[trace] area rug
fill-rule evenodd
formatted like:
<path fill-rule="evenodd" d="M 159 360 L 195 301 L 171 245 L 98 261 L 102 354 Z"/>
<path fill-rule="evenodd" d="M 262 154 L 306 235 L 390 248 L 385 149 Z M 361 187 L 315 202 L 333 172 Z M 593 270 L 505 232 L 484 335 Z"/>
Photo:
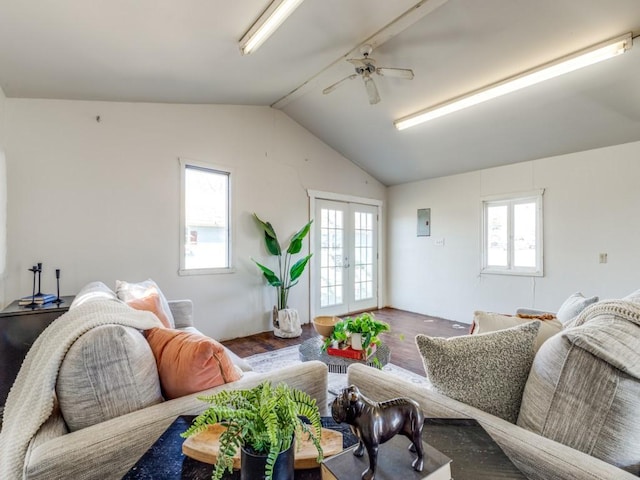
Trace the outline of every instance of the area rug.
<path fill-rule="evenodd" d="M 263 373 L 272 370 L 295 364 L 301 363 L 298 352 L 298 346 L 292 346 L 273 351 L 254 355 L 244 358 L 256 372 Z M 382 370 L 399 377 L 408 382 L 428 387 L 430 384 L 426 377 L 418 375 L 410 371 L 396 365 L 389 363 L 382 368 Z M 328 374 L 329 393 L 334 395 L 346 386 L 347 374 L 333 373 Z"/>

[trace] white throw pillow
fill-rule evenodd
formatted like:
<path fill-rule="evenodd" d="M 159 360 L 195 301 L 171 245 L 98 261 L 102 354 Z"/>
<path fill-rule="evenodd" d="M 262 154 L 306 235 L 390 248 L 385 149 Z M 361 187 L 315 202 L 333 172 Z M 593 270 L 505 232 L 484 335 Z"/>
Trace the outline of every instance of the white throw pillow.
<path fill-rule="evenodd" d="M 175 328 L 175 321 L 166 298 L 156 283 L 153 280 L 149 279 L 144 281 L 136 283 L 132 283 L 120 280 L 116 280 L 116 294 L 119 299 L 127 303 L 137 299 L 143 299 L 152 294 L 157 294 L 159 298 L 161 308 L 164 315 L 168 321 L 170 328 Z"/>
<path fill-rule="evenodd" d="M 635 303 L 640 304 L 640 289 L 639 289 L 624 297 L 623 300 L 624 300 Z"/>
<path fill-rule="evenodd" d="M 472 334 L 478 334 L 487 333 L 504 329 L 531 322 L 535 318 L 523 318 L 516 316 L 508 316 L 490 312 L 476 311 L 474 314 L 474 326 L 472 330 Z M 554 318 L 549 320 L 542 320 L 534 346 L 534 352 L 537 352 L 541 345 L 549 338 L 562 330 L 563 326 L 561 322 Z"/>
<path fill-rule="evenodd" d="M 600 299 L 596 296 L 586 298 L 580 291 L 573 294 L 562 304 L 557 313 L 557 318 L 563 325 L 575 318 L 588 306 L 596 302 Z"/>

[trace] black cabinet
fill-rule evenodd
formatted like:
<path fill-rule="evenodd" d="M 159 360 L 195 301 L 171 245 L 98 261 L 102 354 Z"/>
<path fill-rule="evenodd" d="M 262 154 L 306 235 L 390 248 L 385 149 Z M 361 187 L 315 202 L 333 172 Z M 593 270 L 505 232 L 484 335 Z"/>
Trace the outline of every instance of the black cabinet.
<path fill-rule="evenodd" d="M 75 296 L 64 296 L 62 304 L 52 303 L 32 308 L 18 305 L 18 300 L 13 302 L 0 312 L 0 416 L 4 409 L 6 399 L 28 350 L 43 330 L 52 322 L 68 310 Z"/>

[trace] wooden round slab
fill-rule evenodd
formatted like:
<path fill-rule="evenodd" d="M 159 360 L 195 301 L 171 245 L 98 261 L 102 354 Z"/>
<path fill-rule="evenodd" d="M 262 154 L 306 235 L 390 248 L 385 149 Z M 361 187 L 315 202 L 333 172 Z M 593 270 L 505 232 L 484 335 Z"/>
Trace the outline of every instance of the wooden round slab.
<path fill-rule="evenodd" d="M 219 424 L 214 425 L 209 425 L 207 430 L 201 432 L 186 439 L 183 444 L 182 451 L 186 456 L 205 463 L 212 464 L 216 464 L 219 446 L 219 437 L 226 428 Z M 315 468 L 319 466 L 317 462 L 317 450 L 311 441 L 307 439 L 305 433 L 300 445 L 299 448 L 294 447 L 295 453 L 295 469 L 306 469 Z M 321 445 L 323 449 L 324 457 L 327 458 L 342 451 L 343 439 L 342 433 L 328 429 L 322 428 L 322 432 Z M 240 453 L 238 450 L 233 459 L 233 463 L 234 469 L 240 469 Z"/>

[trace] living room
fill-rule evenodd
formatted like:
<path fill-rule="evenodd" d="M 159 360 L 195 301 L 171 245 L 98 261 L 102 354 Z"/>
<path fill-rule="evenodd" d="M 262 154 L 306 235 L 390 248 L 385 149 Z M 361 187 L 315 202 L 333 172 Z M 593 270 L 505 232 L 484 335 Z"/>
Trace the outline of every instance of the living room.
<path fill-rule="evenodd" d="M 640 288 L 640 256 L 638 254 L 640 189 L 640 91 L 624 68 L 638 72 L 640 50 L 632 48 L 609 66 L 606 61 L 578 72 L 579 81 L 561 78 L 557 94 L 546 83 L 512 100 L 508 96 L 482 106 L 484 112 L 456 120 L 455 116 L 442 118 L 434 133 L 424 134 L 430 141 L 447 129 L 452 131 L 444 145 L 458 134 L 465 150 L 433 160 L 431 151 L 414 165 L 415 171 L 393 166 L 403 165 L 402 150 L 382 149 L 378 161 L 391 170 L 402 170 L 403 180 L 393 179 L 388 171 L 369 169 L 361 159 L 350 154 L 359 144 L 370 155 L 369 139 L 361 135 L 367 127 L 354 124 L 378 106 L 390 108 L 397 87 L 401 112 L 418 108 L 397 78 L 392 88 L 383 83 L 388 79 L 375 77 L 384 101 L 379 105 L 369 105 L 359 80 L 340 88 L 354 90 L 337 100 L 323 95 L 318 84 L 312 101 L 345 102 L 340 108 L 353 108 L 354 116 L 343 116 L 329 111 L 336 104 L 328 103 L 316 110 L 326 128 L 348 130 L 352 124 L 354 142 L 347 147 L 340 140 L 334 146 L 322 139 L 326 131 L 295 117 L 308 107 L 293 101 L 288 110 L 271 106 L 279 97 L 254 102 L 250 95 L 235 102 L 195 101 L 183 93 L 196 86 L 184 84 L 171 103 L 151 93 L 166 71 L 150 74 L 145 85 L 145 71 L 116 74 L 111 79 L 120 87 L 130 81 L 137 93 L 148 89 L 150 94 L 112 93 L 118 100 L 89 89 L 74 92 L 59 85 L 45 94 L 20 94 L 17 83 L 4 81 L 0 72 L 0 302 L 4 306 L 32 292 L 32 264 L 43 262 L 42 291 L 56 291 L 55 269 L 60 269 L 60 295 L 74 295 L 88 283 L 98 280 L 113 288 L 116 281 L 154 279 L 170 299 L 192 299 L 197 329 L 221 341 L 272 330 L 273 289 L 266 285 L 252 259 L 267 259 L 261 235 L 251 214 L 270 220 L 283 239 L 315 216 L 310 210 L 310 192 L 328 192 L 381 204 L 377 305 L 471 324 L 474 311 L 514 312 L 520 306 L 555 312 L 572 292 L 618 299 Z M 232 269 L 224 275 L 180 275 L 181 224 L 181 159 L 205 163 L 231 171 L 232 178 Z M 482 274 L 483 200 L 517 192 L 540 192 L 543 200 L 543 273 L 531 276 Z M 584 34 L 598 22 L 589 15 L 574 26 L 583 37 L 600 40 L 640 29 L 640 12 L 634 2 L 620 0 L 622 14 L 610 17 L 603 33 Z M 304 324 L 316 314 L 313 307 L 313 281 L 308 274 L 303 275 L 289 298 Z M 381 44 L 380 63 L 415 68 L 417 83 L 421 59 L 393 53 L 401 48 L 401 32 L 385 47 Z M 430 236 L 416 236 L 416 216 L 419 209 L 430 208 Z M 521 126 L 514 111 L 541 121 L 539 129 L 501 130 L 508 123 Z M 546 52 L 535 51 L 533 66 L 579 48 L 548 48 Z M 569 109 L 579 100 L 596 109 L 548 118 L 543 112 Z M 458 94 L 521 71 L 504 69 L 473 86 L 470 82 Z M 558 145 L 562 138 L 586 137 L 572 150 Z M 330 69 L 323 77 L 337 80 L 352 69 Z M 421 168 L 431 163 L 447 170 L 422 175 Z M 485 116 L 505 116 L 497 126 L 483 124 Z M 375 138 L 380 120 L 371 114 L 372 135 Z M 449 7 L 462 12 L 465 2 L 450 1 Z M 393 116 L 384 111 L 384 125 L 392 129 Z M 613 94 L 620 89 L 628 93 L 626 104 Z M 578 2 L 567 1 L 567 9 L 579 10 Z M 504 160 L 515 150 L 523 150 L 512 161 Z M 607 113 L 598 119 L 589 117 L 594 111 Z M 47 80 L 41 71 L 34 71 L 34 78 Z M 494 8 L 506 8 L 504 2 L 492 2 Z M 77 64 L 85 57 L 68 54 Z M 62 73 L 54 69 L 51 83 Z M 610 125 L 597 134 L 592 133 L 603 125 Z M 394 19 L 391 11 L 383 21 Z"/>

